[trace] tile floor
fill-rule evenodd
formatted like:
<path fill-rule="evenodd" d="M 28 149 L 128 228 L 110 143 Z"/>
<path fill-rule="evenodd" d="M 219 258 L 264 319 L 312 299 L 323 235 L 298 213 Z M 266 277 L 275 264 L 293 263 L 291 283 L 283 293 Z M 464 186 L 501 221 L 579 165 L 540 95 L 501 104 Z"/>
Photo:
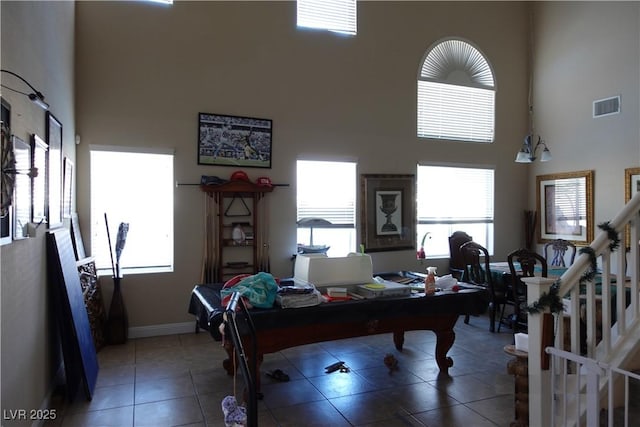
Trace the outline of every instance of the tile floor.
<path fill-rule="evenodd" d="M 260 427 L 281 426 L 384 426 L 479 427 L 508 426 L 513 418 L 513 377 L 507 374 L 506 366 L 511 357 L 503 352 L 504 345 L 513 343 L 513 332 L 507 328 L 493 334 L 489 332 L 487 316 L 473 317 L 467 326 L 460 317 L 455 329 L 456 341 L 449 354 L 455 361 L 448 378 L 440 378 L 434 358 L 435 335 L 429 331 L 407 332 L 404 352 L 395 351 L 390 334 L 379 335 L 300 346 L 266 356 L 262 368 L 262 389 L 265 398 L 259 402 L 259 423 Z M 93 399 L 88 401 L 81 396 L 68 405 L 63 401 L 57 404 L 59 417 L 51 426 L 154 426 L 206 426 L 211 427 L 224 426 L 221 402 L 225 396 L 235 393 L 240 399 L 244 385 L 241 377 L 228 376 L 221 366 L 226 353 L 205 331 L 198 334 L 173 335 L 131 340 L 123 345 L 105 347 L 98 354 L 100 369 Z M 345 361 L 351 372 L 325 374 L 324 367 L 338 360 Z M 266 376 L 264 372 L 279 368 L 290 376 L 290 382 L 278 382 Z M 389 373 L 383 362 L 385 353 L 393 353 L 399 362 L 399 370 Z"/>

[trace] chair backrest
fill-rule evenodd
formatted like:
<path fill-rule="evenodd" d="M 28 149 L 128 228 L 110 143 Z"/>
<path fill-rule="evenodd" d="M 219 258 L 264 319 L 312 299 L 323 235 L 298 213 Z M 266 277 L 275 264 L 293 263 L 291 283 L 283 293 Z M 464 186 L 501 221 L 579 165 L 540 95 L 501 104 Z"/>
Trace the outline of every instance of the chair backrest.
<path fill-rule="evenodd" d="M 566 267 L 565 262 L 565 258 L 568 254 L 569 265 L 573 264 L 576 254 L 576 246 L 572 242 L 562 239 L 557 239 L 545 244 L 544 249 L 544 254 L 547 259 L 552 259 L 549 263 L 550 266 L 555 266 Z"/>
<path fill-rule="evenodd" d="M 465 281 L 477 285 L 485 287 L 488 289 L 492 297 L 495 295 L 494 288 L 489 266 L 490 258 L 487 249 L 472 240 L 460 246 L 460 251 L 464 261 L 464 267 L 465 271 L 464 276 Z"/>
<path fill-rule="evenodd" d="M 535 268 L 538 263 L 541 269 L 540 272 L 542 277 L 547 277 L 548 267 L 546 259 L 541 255 L 527 249 L 519 249 L 514 251 L 507 256 L 507 261 L 510 269 L 511 277 L 515 280 L 519 280 L 519 277 L 533 277 L 535 274 Z M 516 261 L 520 266 L 519 270 L 515 266 Z"/>
<path fill-rule="evenodd" d="M 464 272 L 466 264 L 459 248 L 464 244 L 473 240 L 465 231 L 455 231 L 449 238 L 450 257 L 449 264 L 450 273 L 459 279 L 462 273 Z"/>

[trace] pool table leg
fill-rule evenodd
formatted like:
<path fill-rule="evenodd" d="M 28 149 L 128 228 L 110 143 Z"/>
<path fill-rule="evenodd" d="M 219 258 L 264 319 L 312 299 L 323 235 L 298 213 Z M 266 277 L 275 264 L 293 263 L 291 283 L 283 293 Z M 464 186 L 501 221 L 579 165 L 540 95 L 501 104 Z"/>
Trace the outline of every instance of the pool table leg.
<path fill-rule="evenodd" d="M 455 334 L 452 328 L 447 330 L 440 330 L 434 331 L 436 335 L 437 339 L 435 353 L 436 361 L 441 374 L 448 375 L 448 369 L 453 366 L 453 359 L 447 356 L 447 352 L 451 349 L 455 340 Z"/>
<path fill-rule="evenodd" d="M 454 326 L 458 317 L 457 315 L 440 317 L 436 324 L 425 325 L 424 329 L 433 331 L 436 336 L 435 358 L 441 374 L 448 375 L 448 369 L 453 366 L 453 359 L 447 356 L 448 352 L 454 344 L 455 340 Z M 398 351 L 402 351 L 404 342 L 404 331 L 393 331 L 393 338 L 395 347 Z"/>

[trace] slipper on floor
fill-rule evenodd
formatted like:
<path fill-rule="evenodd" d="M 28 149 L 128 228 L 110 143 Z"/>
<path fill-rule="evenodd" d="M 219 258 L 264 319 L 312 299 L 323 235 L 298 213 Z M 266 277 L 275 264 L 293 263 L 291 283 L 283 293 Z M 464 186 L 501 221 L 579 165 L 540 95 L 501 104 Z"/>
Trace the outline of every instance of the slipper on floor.
<path fill-rule="evenodd" d="M 276 380 L 276 381 L 285 382 L 289 381 L 290 379 L 288 375 L 280 369 L 275 369 L 277 370 L 269 371 L 266 374 L 266 375 Z"/>

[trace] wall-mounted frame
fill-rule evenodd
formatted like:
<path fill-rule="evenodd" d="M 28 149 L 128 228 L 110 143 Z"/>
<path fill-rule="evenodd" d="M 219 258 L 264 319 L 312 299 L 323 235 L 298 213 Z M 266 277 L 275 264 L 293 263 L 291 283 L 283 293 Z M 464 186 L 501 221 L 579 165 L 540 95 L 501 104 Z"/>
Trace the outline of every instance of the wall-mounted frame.
<path fill-rule="evenodd" d="M 16 172 L 14 185 L 13 206 L 13 239 L 18 240 L 23 239 L 28 237 L 28 231 L 27 226 L 31 218 L 31 205 L 32 201 L 31 194 L 31 145 L 16 136 L 12 136 L 15 159 L 15 166 Z"/>
<path fill-rule="evenodd" d="M 375 252 L 411 249 L 415 251 L 416 243 L 416 208 L 415 175 L 401 175 L 361 174 L 361 180 L 361 242 L 364 246 L 366 252 Z"/>
<path fill-rule="evenodd" d="M 11 202 L 12 190 L 9 189 L 9 184 L 13 179 L 13 174 L 5 173 L 5 169 L 9 169 L 14 167 L 12 163 L 12 145 L 10 137 L 11 133 L 11 106 L 4 98 L 0 98 L 1 111 L 0 114 L 0 164 L 2 174 L 0 194 L 0 245 L 10 244 L 12 240 L 11 230 L 12 232 L 12 215 Z"/>
<path fill-rule="evenodd" d="M 594 170 L 580 171 L 537 176 L 537 209 L 540 214 L 540 226 L 538 230 L 538 243 L 548 242 L 557 239 L 564 239 L 579 245 L 589 244 L 593 239 L 594 222 L 593 207 L 593 192 Z"/>
<path fill-rule="evenodd" d="M 637 193 L 640 192 L 640 168 L 626 168 L 625 171 L 625 204 L 629 202 L 632 197 Z M 625 237 L 625 248 L 628 249 L 630 248 L 630 230 L 628 226 L 626 226 Z"/>
<path fill-rule="evenodd" d="M 62 225 L 62 197 L 63 175 L 62 126 L 61 122 L 58 121 L 51 112 L 47 111 L 46 116 L 46 139 L 48 146 L 48 190 L 47 220 L 49 229 L 53 229 Z"/>
<path fill-rule="evenodd" d="M 271 168 L 272 142 L 272 120 L 266 119 L 244 117 L 205 113 L 199 113 L 198 128 L 198 165 L 212 165 L 242 167 Z"/>
<path fill-rule="evenodd" d="M 62 214 L 63 218 L 71 218 L 72 214 L 72 207 L 73 185 L 74 182 L 73 179 L 74 166 L 72 161 L 68 158 L 64 156 L 63 186 L 62 207 Z"/>
<path fill-rule="evenodd" d="M 31 150 L 32 156 L 31 163 L 31 167 L 37 171 L 37 175 L 32 180 L 32 202 L 31 221 L 37 224 L 46 221 L 47 195 L 47 155 L 48 147 L 44 140 L 37 135 L 33 133 L 31 143 Z"/>

